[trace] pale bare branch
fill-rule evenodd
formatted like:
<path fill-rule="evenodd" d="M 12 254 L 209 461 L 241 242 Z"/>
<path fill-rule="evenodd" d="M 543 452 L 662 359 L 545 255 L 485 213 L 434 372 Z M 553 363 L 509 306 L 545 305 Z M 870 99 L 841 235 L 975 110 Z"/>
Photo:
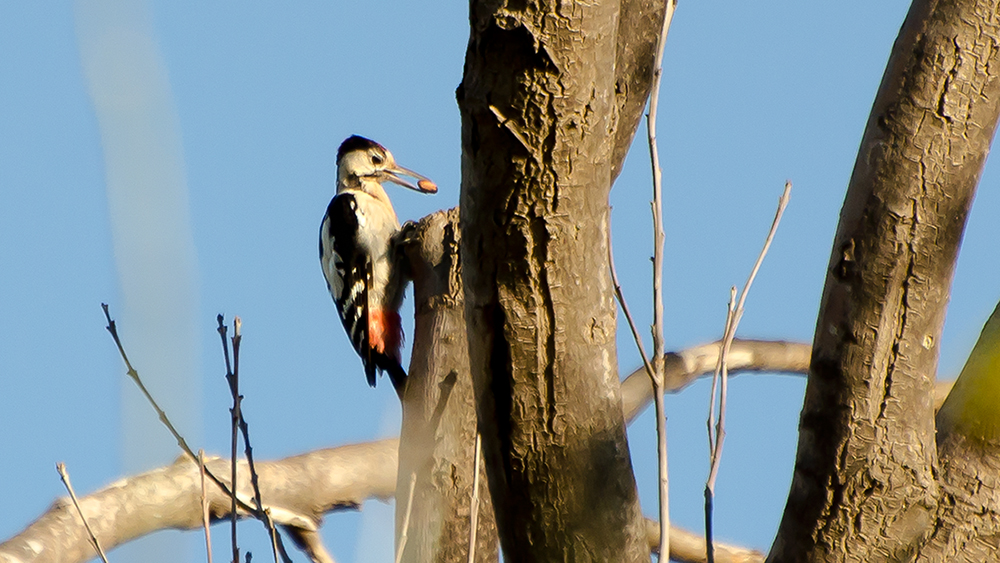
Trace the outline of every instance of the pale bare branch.
<path fill-rule="evenodd" d="M 782 341 L 748 340 L 736 339 L 732 344 L 729 356 L 729 369 L 732 376 L 746 372 L 767 372 L 805 375 L 808 373 L 811 344 Z M 676 352 L 667 353 L 663 359 L 665 390 L 672 393 L 678 392 L 700 377 L 713 373 L 721 350 L 721 342 L 712 342 Z M 652 400 L 653 389 L 643 367 L 631 373 L 622 383 L 623 410 L 627 421 L 633 420 Z"/>
<path fill-rule="evenodd" d="M 670 560 L 685 563 L 706 563 L 706 543 L 704 538 L 686 530 L 672 526 L 670 530 L 670 543 L 671 547 Z M 766 556 L 759 551 L 741 547 L 716 542 L 714 546 L 717 563 L 762 563 Z M 659 524 L 654 521 L 647 519 L 646 524 L 648 541 L 651 549 L 655 554 L 659 541 Z"/>
<path fill-rule="evenodd" d="M 368 498 L 390 499 L 395 491 L 398 440 L 390 439 L 311 452 L 277 461 L 259 462 L 257 467 L 263 504 L 277 524 L 281 525 L 316 563 L 333 562 L 315 534 L 327 512 L 355 508 Z M 104 547 L 109 549 L 160 529 L 199 529 L 203 527 L 199 465 L 183 457 L 171 465 L 121 480 L 80 499 L 80 504 L 96 536 L 104 538 Z M 68 501 L 58 501 L 45 513 L 20 533 L 0 545 L 0 561 L 20 561 L 26 563 L 83 562 L 94 556 L 93 548 L 78 515 Z M 206 492 L 211 518 L 217 522 L 229 514 L 231 498 L 216 487 L 207 487 Z M 248 468 L 242 460 L 237 490 L 242 498 L 252 495 Z M 230 468 L 228 459 L 213 457 L 206 459 L 207 469 L 218 474 L 226 474 Z M 248 512 L 238 507 L 239 517 L 248 517 Z"/>
<path fill-rule="evenodd" d="M 676 0 L 667 0 L 656 53 L 647 119 L 647 131 L 653 178 L 653 217 L 654 239 L 653 275 L 654 324 L 653 329 L 654 363 L 652 377 L 656 415 L 658 464 L 658 499 L 661 530 L 659 551 L 669 553 L 669 483 L 667 460 L 666 417 L 663 402 L 663 376 L 664 370 L 662 360 L 665 351 L 662 286 L 663 264 L 663 254 L 665 238 L 663 227 L 662 176 L 656 139 L 656 122 L 662 71 L 662 62 L 665 45 L 676 6 Z"/>

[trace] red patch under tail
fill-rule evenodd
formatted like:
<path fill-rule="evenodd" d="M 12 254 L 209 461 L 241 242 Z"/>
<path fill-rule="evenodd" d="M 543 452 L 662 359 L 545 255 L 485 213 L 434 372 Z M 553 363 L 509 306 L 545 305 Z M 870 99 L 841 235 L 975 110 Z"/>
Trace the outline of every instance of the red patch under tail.
<path fill-rule="evenodd" d="M 389 356 L 398 362 L 400 358 L 400 349 L 403 339 L 403 333 L 401 323 L 401 318 L 398 312 L 379 309 L 369 312 L 369 344 L 373 351 Z"/>

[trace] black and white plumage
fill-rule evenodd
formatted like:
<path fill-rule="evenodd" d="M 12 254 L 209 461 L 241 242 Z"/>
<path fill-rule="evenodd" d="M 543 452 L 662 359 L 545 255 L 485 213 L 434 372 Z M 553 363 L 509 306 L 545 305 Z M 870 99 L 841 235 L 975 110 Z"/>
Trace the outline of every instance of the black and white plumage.
<path fill-rule="evenodd" d="M 390 250 L 391 239 L 401 227 L 381 182 L 388 181 L 425 193 L 436 193 L 437 186 L 425 177 L 397 165 L 391 153 L 378 143 L 359 136 L 351 136 L 342 143 L 337 154 L 338 177 L 336 194 L 329 204 L 321 225 L 319 247 L 321 264 L 326 281 L 350 341 L 361 358 L 369 385 L 376 386 L 376 369 L 387 372 L 395 388 L 401 391 L 406 375 L 400 363 L 400 347 L 402 343 L 402 329 L 398 311 L 402 302 L 406 279 L 395 269 Z M 415 185 L 407 177 L 417 179 Z"/>

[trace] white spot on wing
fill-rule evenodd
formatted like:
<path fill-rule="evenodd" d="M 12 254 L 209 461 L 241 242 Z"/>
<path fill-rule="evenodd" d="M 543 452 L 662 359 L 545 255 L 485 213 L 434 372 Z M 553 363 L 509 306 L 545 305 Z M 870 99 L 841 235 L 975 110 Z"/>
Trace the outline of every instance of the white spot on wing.
<path fill-rule="evenodd" d="M 332 292 L 334 296 L 338 296 L 342 294 L 343 288 L 343 278 L 342 261 L 337 253 L 334 251 L 332 254 L 332 259 L 328 264 L 328 271 L 326 274 L 331 283 Z"/>

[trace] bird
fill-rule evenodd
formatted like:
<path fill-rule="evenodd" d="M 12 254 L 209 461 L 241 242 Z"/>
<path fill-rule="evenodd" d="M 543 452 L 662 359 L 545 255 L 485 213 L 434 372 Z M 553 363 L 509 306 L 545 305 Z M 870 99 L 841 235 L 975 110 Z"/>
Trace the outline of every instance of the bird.
<path fill-rule="evenodd" d="M 403 335 L 399 312 L 407 280 L 396 264 L 391 253 L 391 239 L 400 229 L 399 221 L 383 185 L 387 181 L 424 193 L 436 193 L 437 185 L 426 177 L 396 164 L 393 154 L 378 142 L 353 134 L 342 142 L 337 152 L 337 178 L 336 193 L 329 204 L 320 226 L 319 247 L 321 265 L 327 285 L 349 339 L 361 359 L 369 386 L 376 387 L 376 369 L 388 374 L 395 389 L 401 394 L 407 375 L 399 362 Z"/>

